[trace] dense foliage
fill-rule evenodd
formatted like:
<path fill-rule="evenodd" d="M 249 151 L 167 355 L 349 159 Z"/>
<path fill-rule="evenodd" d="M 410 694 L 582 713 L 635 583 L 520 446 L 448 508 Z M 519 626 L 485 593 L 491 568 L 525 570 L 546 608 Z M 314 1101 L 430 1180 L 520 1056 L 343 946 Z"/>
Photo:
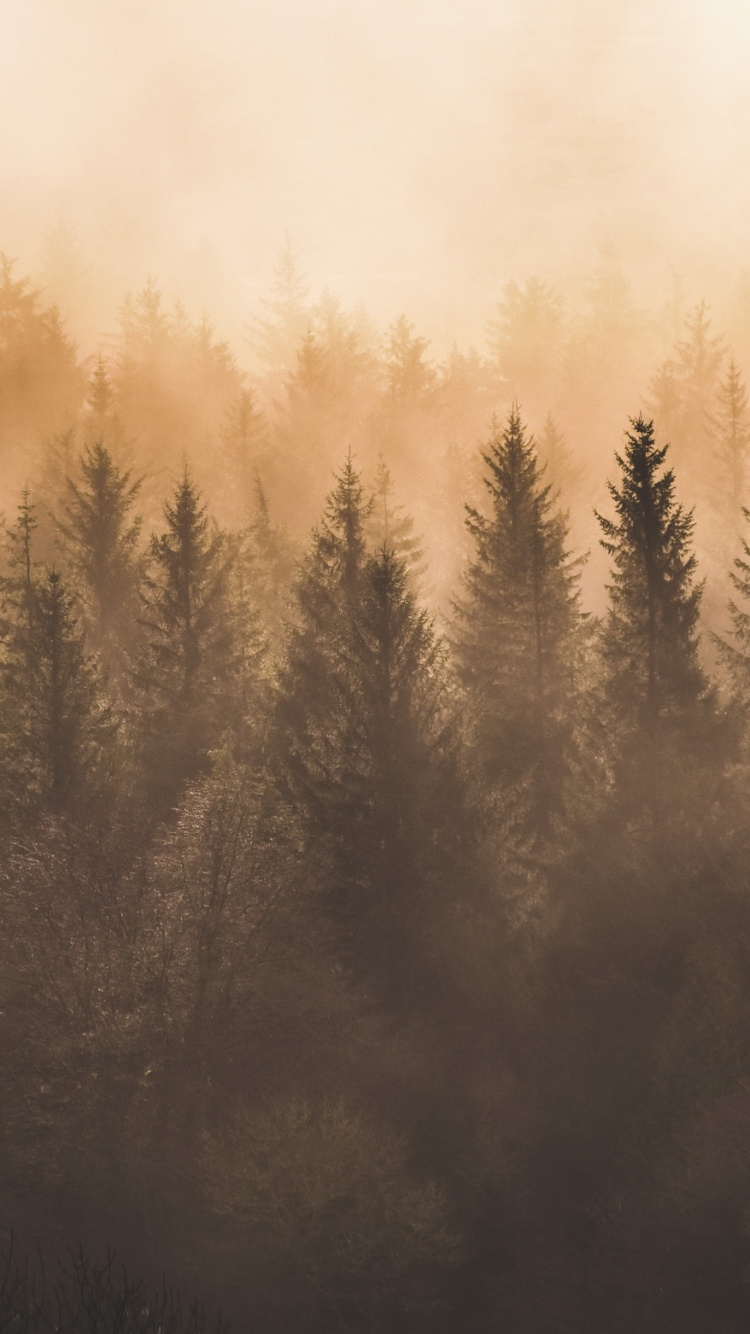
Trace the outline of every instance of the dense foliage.
<path fill-rule="evenodd" d="M 264 369 L 251 383 L 207 325 L 167 311 L 154 283 L 126 303 L 112 355 L 81 366 L 57 316 L 6 262 L 1 272 L 0 447 L 9 497 L 0 580 L 0 1229 L 24 1251 L 74 1256 L 58 1285 L 38 1292 L 23 1266 L 0 1274 L 0 1329 L 207 1329 L 157 1286 L 162 1272 L 249 1331 L 473 1331 L 740 1332 L 750 1321 L 750 1185 L 745 1144 L 750 1113 L 749 703 L 750 697 L 750 434 L 743 377 L 700 305 L 651 384 L 655 422 L 637 410 L 606 437 L 597 590 L 586 586 L 579 540 L 594 507 L 582 452 L 565 441 L 582 419 L 565 395 L 614 348 L 636 368 L 634 317 L 609 270 L 598 271 L 590 310 L 569 326 L 559 297 L 542 281 L 507 285 L 492 330 L 493 360 L 456 352 L 440 367 L 405 316 L 378 342 L 364 319 L 347 316 L 330 293 L 313 306 L 287 249 L 276 294 L 253 332 Z M 697 486 L 710 460 L 702 527 L 677 485 Z M 99 1256 L 103 1238 L 146 1277 L 136 1284 Z M 393 476 L 418 500 L 416 524 Z"/>

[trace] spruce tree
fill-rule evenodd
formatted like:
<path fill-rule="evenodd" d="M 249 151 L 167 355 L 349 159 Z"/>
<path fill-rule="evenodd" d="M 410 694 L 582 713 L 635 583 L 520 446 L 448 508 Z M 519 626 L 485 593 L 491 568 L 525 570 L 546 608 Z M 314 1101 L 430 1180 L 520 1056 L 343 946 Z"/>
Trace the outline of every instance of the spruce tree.
<path fill-rule="evenodd" d="M 391 402 L 406 406 L 416 403 L 428 396 L 434 388 L 436 379 L 435 370 L 425 358 L 429 340 L 415 334 L 414 325 L 402 314 L 389 329 L 386 337 L 384 362 L 387 379 L 387 393 Z"/>
<path fill-rule="evenodd" d="M 294 593 L 296 622 L 290 632 L 280 680 L 275 751 L 281 784 L 303 819 L 306 864 L 316 870 L 320 895 L 344 963 L 390 1007 L 420 1005 L 438 992 L 433 963 L 451 935 L 445 918 L 457 896 L 458 861 L 465 876 L 468 857 L 462 856 L 463 800 L 444 650 L 425 611 L 418 606 L 404 561 L 386 547 L 369 554 L 365 537 L 371 504 L 349 457 L 328 500 Z"/>
<path fill-rule="evenodd" d="M 285 528 L 273 520 L 263 485 L 256 474 L 254 515 L 250 522 L 239 535 L 237 543 L 236 577 L 257 613 L 264 633 L 271 645 L 279 646 L 284 638 L 289 617 L 289 601 L 291 587 L 295 572 L 295 544 Z"/>
<path fill-rule="evenodd" d="M 284 245 L 279 251 L 274 271 L 274 280 L 271 297 L 262 301 L 267 315 L 253 318 L 248 333 L 253 349 L 266 370 L 272 375 L 278 375 L 287 371 L 293 366 L 302 340 L 310 327 L 311 315 L 308 284 L 300 269 L 296 248 L 287 234 Z"/>
<path fill-rule="evenodd" d="M 6 569 L 0 585 L 2 592 L 2 634 L 6 638 L 15 623 L 22 621 L 29 626 L 32 614 L 35 564 L 33 547 L 34 533 L 37 527 L 36 508 L 30 499 L 29 486 L 23 488 L 15 524 L 6 531 Z"/>
<path fill-rule="evenodd" d="M 718 387 L 715 411 L 708 415 L 708 424 L 714 443 L 714 458 L 715 468 L 712 472 L 712 485 L 714 505 L 724 538 L 736 539 L 739 535 L 743 506 L 748 499 L 750 459 L 750 415 L 748 411 L 747 392 L 740 369 L 732 355 L 726 376 Z"/>
<path fill-rule="evenodd" d="M 450 716 L 444 651 L 426 613 L 416 604 L 404 563 L 385 547 L 377 554 L 363 559 L 341 609 L 325 627 L 317 618 L 313 637 L 293 636 L 288 668 L 282 679 L 281 717 L 286 729 L 284 777 L 304 824 L 308 865 L 316 867 L 321 895 L 343 961 L 359 979 L 366 979 L 380 1000 L 396 1010 L 434 1002 L 440 988 L 433 971 L 452 891 L 456 895 L 456 867 L 462 837 L 462 791 Z M 305 586 L 299 589 L 299 612 L 308 617 Z"/>
<path fill-rule="evenodd" d="M 103 691 L 97 660 L 87 652 L 75 598 L 55 569 L 40 570 L 34 562 L 32 547 L 34 524 L 33 508 L 24 493 L 15 527 L 9 535 L 9 573 L 2 580 L 2 655 L 0 659 L 0 715 L 4 746 L 3 764 L 7 804 L 18 812 L 48 811 L 58 813 L 69 808 L 79 797 L 95 792 L 104 772 L 116 726 Z"/>
<path fill-rule="evenodd" d="M 277 746 L 288 771 L 295 769 L 298 756 L 304 748 L 308 734 L 316 729 L 318 716 L 324 717 L 327 711 L 332 662 L 348 633 L 349 619 L 358 594 L 366 552 L 365 528 L 373 504 L 366 500 L 361 478 L 349 455 L 326 502 L 322 520 L 314 531 L 311 547 L 301 567 L 294 591 L 294 618 L 288 634 L 284 664 L 281 671 L 277 725 Z"/>
<path fill-rule="evenodd" d="M 708 421 L 717 388 L 725 350 L 724 340 L 713 333 L 709 308 L 703 300 L 684 320 L 685 337 L 676 343 L 675 357 L 668 360 L 651 382 L 651 408 L 661 435 L 669 435 L 681 470 L 698 485 L 704 484 L 706 463 L 710 453 L 709 425 Z"/>
<path fill-rule="evenodd" d="M 100 350 L 89 380 L 83 431 L 86 444 L 90 447 L 100 444 L 105 444 L 109 450 L 119 452 L 124 446 L 124 432 L 117 408 L 117 399 L 109 368 Z"/>
<path fill-rule="evenodd" d="M 552 413 L 548 413 L 545 419 L 543 430 L 539 442 L 539 461 L 543 468 L 544 483 L 550 487 L 550 498 L 554 505 L 561 505 L 568 509 L 582 488 L 585 480 L 584 468 L 573 456 L 564 436 L 557 426 Z"/>
<path fill-rule="evenodd" d="M 553 509 L 550 491 L 539 468 L 534 441 L 528 437 L 515 406 L 502 432 L 496 423 L 484 459 L 487 470 L 484 480 L 493 506 L 488 517 L 467 506 L 467 525 L 476 549 L 465 576 L 465 595 L 457 607 L 456 651 L 459 675 L 468 699 L 473 745 L 484 776 L 493 785 L 523 784 L 529 789 L 532 822 L 543 829 L 552 813 L 561 808 L 564 777 L 571 755 L 576 672 L 582 636 L 577 586 L 578 569 L 566 550 L 565 519 Z"/>
<path fill-rule="evenodd" d="M 564 330 L 563 303 L 558 294 L 545 282 L 537 278 L 530 278 L 521 286 L 514 281 L 505 284 L 495 319 L 489 322 L 488 332 L 494 359 L 505 385 L 508 396 L 530 398 L 537 402 L 549 401 L 550 393 L 560 368 Z"/>
<path fill-rule="evenodd" d="M 413 579 L 418 579 L 424 572 L 423 558 L 424 551 L 420 538 L 414 533 L 414 520 L 395 498 L 395 490 L 392 475 L 381 453 L 378 460 L 372 499 L 372 507 L 367 526 L 367 534 L 372 549 L 378 551 L 385 547 L 403 559 Z"/>
<path fill-rule="evenodd" d="M 246 524 L 257 495 L 256 491 L 259 461 L 268 450 L 268 427 L 265 416 L 249 390 L 243 390 L 227 412 L 220 437 L 219 456 L 223 490 L 225 494 L 224 508 L 238 527 Z"/>
<path fill-rule="evenodd" d="M 242 726 L 244 656 L 229 602 L 229 583 L 232 559 L 225 535 L 213 529 L 198 491 L 186 469 L 164 509 L 165 531 L 152 537 L 141 593 L 140 640 L 131 675 L 147 779 L 157 801 L 172 803 L 182 784 L 207 771 L 209 750 L 217 747 L 226 728 Z"/>
<path fill-rule="evenodd" d="M 734 559 L 734 567 L 729 576 L 734 591 L 728 605 L 731 627 L 728 638 L 716 636 L 721 658 L 729 677 L 732 694 L 745 711 L 750 706 L 750 544 L 744 536 L 741 540 L 742 554 Z M 743 513 L 746 523 L 750 523 L 750 510 L 743 508 Z"/>
<path fill-rule="evenodd" d="M 671 469 L 662 471 L 668 448 L 655 445 L 653 424 L 640 417 L 631 420 L 624 453 L 615 455 L 622 474 L 619 486 L 608 483 L 617 518 L 613 520 L 597 515 L 603 534 L 602 545 L 614 563 L 609 591 L 609 607 L 601 638 L 606 677 L 606 696 L 614 715 L 631 727 L 652 732 L 671 719 L 684 722 L 707 697 L 707 684 L 698 659 L 698 620 L 702 588 L 696 581 L 696 558 L 692 550 L 693 516 L 675 502 L 675 478 Z"/>
<path fill-rule="evenodd" d="M 119 678 L 124 666 L 124 647 L 132 643 L 136 606 L 138 575 L 137 549 L 141 520 L 132 514 L 141 486 L 141 479 L 132 480 L 132 472 L 119 469 L 107 448 L 99 442 L 86 448 L 79 460 L 79 481 L 68 477 L 65 504 L 58 522 L 72 570 L 81 589 L 89 641 L 112 677 Z"/>

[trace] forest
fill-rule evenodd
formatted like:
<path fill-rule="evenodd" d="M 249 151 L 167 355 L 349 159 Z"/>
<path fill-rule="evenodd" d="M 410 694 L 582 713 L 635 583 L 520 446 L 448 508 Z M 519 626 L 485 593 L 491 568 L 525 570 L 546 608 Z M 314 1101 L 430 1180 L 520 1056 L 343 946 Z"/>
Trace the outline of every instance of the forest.
<path fill-rule="evenodd" d="M 720 330 L 706 301 L 688 303 L 676 277 L 658 310 L 639 310 L 615 255 L 607 253 L 575 292 L 534 277 L 504 284 L 483 351 L 454 349 L 441 362 L 406 314 L 384 331 L 326 291 L 313 299 L 289 243 L 240 354 L 151 280 L 126 299 L 94 351 L 80 351 L 53 296 L 5 257 L 0 272 L 0 489 L 4 511 L 0 576 L 0 1330 L 156 1334 L 225 1330 L 263 1334 L 490 1334 L 740 1334 L 750 1323 L 750 416 L 742 361 L 750 351 L 743 301 Z M 58 271 L 70 257 L 69 238 L 57 236 Z"/>

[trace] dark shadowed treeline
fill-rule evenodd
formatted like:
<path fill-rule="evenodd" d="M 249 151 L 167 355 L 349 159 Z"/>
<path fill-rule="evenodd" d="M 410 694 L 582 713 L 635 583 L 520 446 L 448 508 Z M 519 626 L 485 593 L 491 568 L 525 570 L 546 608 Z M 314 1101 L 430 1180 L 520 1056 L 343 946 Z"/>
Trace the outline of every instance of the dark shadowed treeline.
<path fill-rule="evenodd" d="M 327 294 L 314 305 L 287 251 L 271 301 L 249 330 L 261 369 L 247 377 L 207 323 L 166 308 L 155 283 L 125 304 L 117 332 L 83 364 L 55 312 L 5 264 L 0 315 L 0 446 L 7 503 L 0 584 L 0 1227 L 17 1249 L 69 1267 L 37 1295 L 32 1272 L 10 1259 L 0 1286 L 0 1329 L 89 1328 L 53 1314 L 78 1301 L 95 1329 L 209 1328 L 195 1306 L 179 1313 L 160 1275 L 229 1316 L 234 1329 L 260 1332 L 516 1330 L 517 1334 L 744 1331 L 750 1318 L 749 1030 L 750 423 L 743 372 L 701 306 L 679 319 L 676 345 L 659 363 L 659 331 L 633 309 L 614 261 L 600 266 L 576 315 L 539 279 L 505 288 L 485 356 L 457 351 L 441 366 L 405 315 L 382 335 Z M 119 1278 L 108 1244 L 143 1278 Z"/>

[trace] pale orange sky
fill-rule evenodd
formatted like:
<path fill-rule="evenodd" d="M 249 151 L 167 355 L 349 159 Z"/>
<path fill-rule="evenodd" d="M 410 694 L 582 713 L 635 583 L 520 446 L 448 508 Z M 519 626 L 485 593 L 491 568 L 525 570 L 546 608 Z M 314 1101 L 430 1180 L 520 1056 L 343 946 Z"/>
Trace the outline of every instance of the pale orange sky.
<path fill-rule="evenodd" d="M 34 0 L 0 0 L 0 247 L 34 272 L 44 232 L 61 218 L 73 229 L 91 266 L 92 282 L 117 298 L 151 274 L 196 310 L 206 308 L 221 330 L 234 337 L 269 286 L 275 253 L 289 231 L 316 291 L 329 283 L 350 306 L 362 298 L 377 320 L 390 320 L 404 308 L 440 340 L 478 338 L 504 280 L 533 273 L 574 273 L 595 263 L 600 246 L 614 244 L 627 268 L 654 284 L 664 281 L 669 262 L 719 281 L 727 267 L 746 267 L 750 226 L 750 11 L 736 0 L 625 0 L 399 0 Z"/>

